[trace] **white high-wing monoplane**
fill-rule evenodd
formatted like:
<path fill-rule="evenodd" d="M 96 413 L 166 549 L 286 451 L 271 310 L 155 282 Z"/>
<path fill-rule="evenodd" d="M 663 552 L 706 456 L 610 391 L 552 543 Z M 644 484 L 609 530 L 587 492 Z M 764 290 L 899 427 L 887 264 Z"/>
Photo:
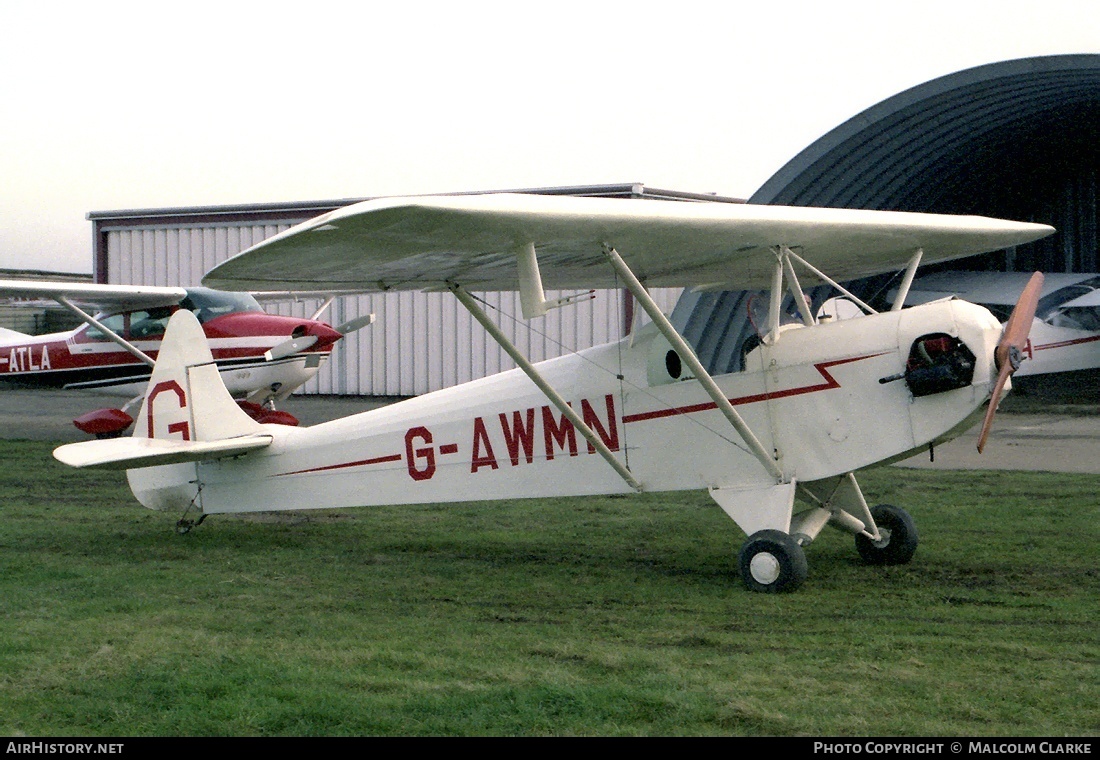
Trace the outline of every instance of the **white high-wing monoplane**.
<path fill-rule="evenodd" d="M 1053 232 L 1048 226 L 978 218 L 875 211 L 506 195 L 386 199 L 345 207 L 275 236 L 211 270 L 204 282 L 229 289 L 450 290 L 514 359 L 519 369 L 305 429 L 259 424 L 237 409 L 223 387 L 198 324 L 187 311 L 173 315 L 133 437 L 64 445 L 54 455 L 68 465 L 124 468 L 136 498 L 148 508 L 220 513 L 705 489 L 748 535 L 738 557 L 742 577 L 750 590 L 775 591 L 796 588 L 808 574 L 804 549 L 827 524 L 854 535 L 859 553 L 872 563 L 908 563 L 918 542 L 909 514 L 887 505 L 869 509 L 853 474 L 860 469 L 904 459 L 967 430 L 986 412 L 982 439 L 1026 337 L 1042 276 L 1026 291 L 1012 325 L 1005 329 L 987 309 L 954 298 L 901 310 L 904 291 L 889 312 L 819 324 L 803 297 L 803 283 L 835 282 L 905 268 L 909 283 L 920 260 L 940 261 L 1025 243 Z M 653 321 L 623 340 L 532 365 L 487 317 L 473 291 L 519 290 L 524 318 L 532 319 L 561 304 L 547 302 L 543 289 L 628 288 Z M 712 377 L 649 296 L 645 286 L 771 289 L 771 308 L 756 345 L 746 352 L 743 371 Z M 799 306 L 801 324 L 782 325 L 781 304 L 788 291 Z"/>

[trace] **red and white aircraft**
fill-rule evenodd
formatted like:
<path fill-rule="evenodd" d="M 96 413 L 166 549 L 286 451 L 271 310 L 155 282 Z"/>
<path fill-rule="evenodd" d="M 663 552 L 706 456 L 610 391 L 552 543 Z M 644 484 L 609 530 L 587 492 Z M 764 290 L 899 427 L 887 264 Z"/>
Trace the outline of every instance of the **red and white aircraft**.
<path fill-rule="evenodd" d="M 72 331 L 36 336 L 0 328 L 0 380 L 25 386 L 87 390 L 140 400 L 159 352 L 169 318 L 177 310 L 191 311 L 198 319 L 211 346 L 216 364 L 231 395 L 249 401 L 245 408 L 267 421 L 297 424 L 293 417 L 272 407 L 315 375 L 341 336 L 370 322 L 368 317 L 336 328 L 317 320 L 324 306 L 310 320 L 267 314 L 252 294 L 196 288 L 123 286 L 40 281 L 0 280 L 0 297 L 56 301 L 86 323 Z M 125 409 L 101 409 L 74 420 L 80 430 L 101 436 L 120 435 L 133 421 Z M 287 300 L 289 293 L 271 294 L 272 298 Z M 87 311 L 89 307 L 99 312 L 94 316 Z"/>
<path fill-rule="evenodd" d="M 189 529 L 188 510 L 205 514 L 705 489 L 748 536 L 737 559 L 745 585 L 756 591 L 790 590 L 808 575 L 804 549 L 827 525 L 852 534 L 865 561 L 882 564 L 908 563 L 917 547 L 917 530 L 905 510 L 883 505 L 869 509 L 857 482 L 856 471 L 906 458 L 960 434 L 984 416 L 982 441 L 1026 339 L 1042 279 L 1037 275 L 1006 329 L 987 309 L 955 298 L 903 309 L 904 291 L 889 310 L 858 319 L 818 321 L 803 296 L 802 284 L 835 283 L 907 267 L 905 281 L 910 284 L 918 262 L 947 260 L 1025 243 L 1054 232 L 1049 226 L 979 218 L 856 210 L 505 195 L 386 199 L 349 206 L 277 235 L 211 270 L 204 282 L 234 289 L 448 289 L 517 362 L 517 369 L 311 428 L 259 424 L 238 409 L 214 368 L 202 326 L 184 309 L 173 315 L 132 437 L 64 445 L 54 455 L 71 466 L 126 469 L 131 490 L 146 508 L 184 511 L 179 529 Z M 489 320 L 472 291 L 519 290 L 524 318 L 536 318 L 558 304 L 546 301 L 544 289 L 628 288 L 653 322 L 625 339 L 534 365 Z M 745 370 L 712 377 L 654 302 L 642 285 L 770 290 L 770 307 L 757 344 L 745 353 Z M 783 326 L 780 307 L 788 291 L 799 306 L 801 324 Z M 322 273 L 308 262 L 329 262 Z"/>

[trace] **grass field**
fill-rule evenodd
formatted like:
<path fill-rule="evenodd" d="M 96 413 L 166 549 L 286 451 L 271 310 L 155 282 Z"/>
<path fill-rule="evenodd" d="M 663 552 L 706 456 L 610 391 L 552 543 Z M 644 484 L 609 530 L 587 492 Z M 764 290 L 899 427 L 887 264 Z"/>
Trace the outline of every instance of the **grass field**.
<path fill-rule="evenodd" d="M 71 472 L 52 461 L 48 444 L 5 441 L 0 450 L 0 736 L 345 735 L 524 735 L 1081 736 L 1100 735 L 1100 476 L 879 470 L 861 477 L 869 498 L 905 506 L 916 519 L 922 543 L 911 565 L 889 568 L 861 566 L 850 536 L 827 530 L 808 550 L 811 577 L 794 595 L 754 595 L 741 588 L 734 561 L 744 534 L 702 493 L 368 509 L 246 517 L 214 516 L 185 537 L 175 534 L 176 515 L 148 512 L 134 502 L 120 473 Z"/>

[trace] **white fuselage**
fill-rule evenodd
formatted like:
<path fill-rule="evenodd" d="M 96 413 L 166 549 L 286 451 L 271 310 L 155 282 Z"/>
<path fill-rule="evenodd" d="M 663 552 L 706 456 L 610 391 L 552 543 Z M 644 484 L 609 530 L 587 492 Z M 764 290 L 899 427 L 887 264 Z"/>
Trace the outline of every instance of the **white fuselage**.
<path fill-rule="evenodd" d="M 263 426 L 275 438 L 270 447 L 232 459 L 128 470 L 131 487 L 143 505 L 156 509 L 183 508 L 196 497 L 196 481 L 202 485 L 198 500 L 203 512 L 214 513 L 621 493 L 634 490 L 593 449 L 523 373 L 515 370 L 354 416 L 306 428 Z M 776 343 L 759 347 L 746 356 L 747 371 L 714 377 L 716 382 L 776 462 L 787 481 L 816 481 L 902 457 L 960 433 L 988 400 L 1000 325 L 985 308 L 953 299 L 837 323 L 785 329 Z M 671 377 L 667 342 L 653 330 L 643 330 L 638 336 L 539 364 L 539 370 L 602 439 L 646 491 L 722 488 L 763 488 L 776 483 L 695 380 Z M 932 332 L 960 338 L 978 359 L 970 386 L 914 398 L 904 380 L 879 381 L 903 373 L 914 340 Z M 169 405 L 156 411 L 157 433 L 187 411 Z"/>

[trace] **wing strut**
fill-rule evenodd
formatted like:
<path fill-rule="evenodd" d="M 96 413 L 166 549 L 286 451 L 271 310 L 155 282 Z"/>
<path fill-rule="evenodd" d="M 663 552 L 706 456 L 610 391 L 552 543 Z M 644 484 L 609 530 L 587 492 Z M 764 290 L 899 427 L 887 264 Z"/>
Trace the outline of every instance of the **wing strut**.
<path fill-rule="evenodd" d="M 790 292 L 798 309 L 804 325 L 809 326 L 816 324 L 816 320 L 810 309 L 790 259 L 790 250 L 784 246 L 780 255 L 780 259 L 785 272 Z M 773 329 L 778 329 L 777 324 Z"/>
<path fill-rule="evenodd" d="M 853 294 L 847 289 L 825 274 L 788 248 L 784 246 L 783 249 L 786 256 L 802 265 L 809 271 L 823 281 L 837 290 L 851 300 L 868 314 L 875 314 L 877 311 Z"/>
<path fill-rule="evenodd" d="M 517 268 L 519 277 L 521 308 L 524 318 L 528 319 L 545 315 L 551 308 L 558 308 L 582 300 L 595 299 L 595 290 L 563 297 L 555 300 L 546 300 L 534 244 L 528 243 L 518 251 Z"/>
<path fill-rule="evenodd" d="M 494 340 L 498 343 L 562 414 L 566 416 L 586 440 L 631 487 L 640 492 L 644 489 L 626 467 L 618 460 L 607 446 L 549 383 L 478 305 L 474 298 L 458 284 L 448 282 L 448 287 L 460 302 L 486 330 Z"/>
<path fill-rule="evenodd" d="M 923 254 L 923 249 L 918 248 L 909 262 L 906 269 L 893 304 L 890 311 L 897 311 L 903 308 L 915 275 Z"/>
<path fill-rule="evenodd" d="M 133 355 L 148 366 L 153 367 L 155 362 L 151 357 L 123 338 L 118 334 L 75 305 L 64 296 L 57 295 L 54 299 L 61 305 L 84 321 L 100 330 L 108 338 Z"/>
<path fill-rule="evenodd" d="M 768 472 L 779 483 L 786 481 L 782 470 L 738 413 L 701 363 L 693 350 L 671 324 L 637 278 L 614 248 L 605 245 L 604 251 L 624 283 L 664 336 L 687 364 L 697 379 L 724 415 Z"/>

